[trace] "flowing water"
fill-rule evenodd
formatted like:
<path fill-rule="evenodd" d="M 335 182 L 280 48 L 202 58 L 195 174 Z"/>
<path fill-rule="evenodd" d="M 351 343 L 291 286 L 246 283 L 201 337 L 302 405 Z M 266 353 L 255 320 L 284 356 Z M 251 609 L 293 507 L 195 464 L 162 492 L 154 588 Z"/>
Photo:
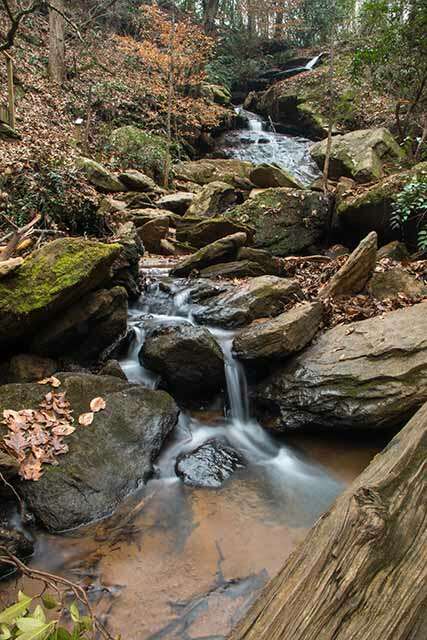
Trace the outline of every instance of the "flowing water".
<path fill-rule="evenodd" d="M 279 133 L 274 130 L 272 123 L 265 120 L 260 116 L 244 109 L 240 106 L 235 110 L 247 123 L 246 128 L 234 130 L 225 134 L 219 147 L 229 157 L 250 161 L 255 164 L 266 163 L 274 163 L 288 171 L 300 180 L 304 185 L 308 185 L 320 175 L 319 169 L 311 157 L 309 151 L 313 143 L 312 141 L 300 136 L 295 136 Z"/>
<path fill-rule="evenodd" d="M 111 518 L 59 537 L 38 532 L 33 566 L 56 572 L 86 583 L 96 611 L 114 632 L 121 632 L 124 640 L 219 640 L 225 637 L 270 576 L 278 572 L 285 559 L 318 517 L 354 477 L 358 475 L 378 450 L 379 445 L 348 441 L 302 438 L 292 439 L 270 435 L 251 417 L 245 372 L 231 354 L 232 332 L 209 328 L 225 353 L 226 393 L 197 411 L 183 410 L 177 427 L 158 459 L 155 477 L 135 495 L 129 498 Z M 193 322 L 187 283 L 168 279 L 166 270 L 150 273 L 146 293 L 130 312 L 129 323 L 135 330 L 135 340 L 122 364 L 130 381 L 155 387 L 159 379 L 140 365 L 138 358 L 147 326 Z M 221 488 L 213 490 L 185 486 L 175 473 L 175 462 L 178 455 L 192 450 L 211 438 L 226 440 L 246 461 Z M 19 580 L 26 591 L 36 594 L 38 586 Z M 10 581 L 2 584 L 6 602 L 11 585 Z"/>

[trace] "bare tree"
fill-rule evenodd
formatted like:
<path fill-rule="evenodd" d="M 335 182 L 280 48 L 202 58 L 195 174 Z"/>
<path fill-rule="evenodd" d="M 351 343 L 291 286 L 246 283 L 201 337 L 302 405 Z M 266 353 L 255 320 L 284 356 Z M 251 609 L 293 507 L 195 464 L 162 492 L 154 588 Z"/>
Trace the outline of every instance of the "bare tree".
<path fill-rule="evenodd" d="M 65 22 L 64 17 L 64 0 L 51 0 L 49 8 L 49 76 L 52 81 L 58 84 L 62 84 L 65 74 L 65 45 L 64 26 Z"/>

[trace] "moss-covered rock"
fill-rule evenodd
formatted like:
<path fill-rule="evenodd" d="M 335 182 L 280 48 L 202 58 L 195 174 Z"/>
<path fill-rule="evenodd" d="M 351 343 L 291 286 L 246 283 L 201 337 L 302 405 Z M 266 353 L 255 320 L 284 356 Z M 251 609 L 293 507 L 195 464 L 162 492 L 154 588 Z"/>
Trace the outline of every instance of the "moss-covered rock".
<path fill-rule="evenodd" d="M 342 176 L 353 178 L 358 182 L 370 182 L 380 179 L 384 174 L 384 162 L 403 160 L 405 154 L 388 130 L 383 128 L 353 131 L 344 135 L 337 135 L 332 138 L 329 171 L 329 178 L 338 179 Z M 327 138 L 311 147 L 311 155 L 321 169 L 324 165 L 327 147 Z"/>
<path fill-rule="evenodd" d="M 110 192 L 122 192 L 127 189 L 124 184 L 101 164 L 91 159 L 85 157 L 81 157 L 76 160 L 76 167 L 81 170 L 91 184 L 101 191 Z"/>
<path fill-rule="evenodd" d="M 234 222 L 221 216 L 217 216 L 204 220 L 197 219 L 191 220 L 191 224 L 179 226 L 176 235 L 178 242 L 187 243 L 191 246 L 197 248 L 201 248 L 222 238 L 240 232 L 245 232 L 250 239 L 253 235 L 253 231 L 248 226 Z"/>
<path fill-rule="evenodd" d="M 202 160 L 182 162 L 174 165 L 174 175 L 177 180 L 182 181 L 194 182 L 200 185 L 205 185 L 209 183 L 218 181 L 239 187 L 244 186 L 249 189 L 251 185 L 248 179 L 253 167 L 252 163 L 235 159 L 204 159 Z"/>
<path fill-rule="evenodd" d="M 205 217 L 210 217 L 218 215 L 238 202 L 242 201 L 242 197 L 239 198 L 240 193 L 235 190 L 231 185 L 220 181 L 214 181 L 204 186 L 194 197 L 185 215 L 188 217 L 200 216 Z"/>
<path fill-rule="evenodd" d="M 274 255 L 279 256 L 295 255 L 301 253 L 306 252 L 311 245 L 321 242 L 326 236 L 329 220 L 329 199 L 321 193 L 308 190 L 298 190 L 286 188 L 272 188 L 258 193 L 242 204 L 224 213 L 224 216 L 236 222 L 255 228 L 254 246 L 260 248 L 264 248 Z"/>
<path fill-rule="evenodd" d="M 217 84 L 207 83 L 202 83 L 200 88 L 200 92 L 201 96 L 205 98 L 211 102 L 225 106 L 229 104 L 231 100 L 231 95 L 229 91 L 225 86 Z"/>
<path fill-rule="evenodd" d="M 282 168 L 271 164 L 264 163 L 256 166 L 250 174 L 250 180 L 256 187 L 261 188 L 287 187 L 296 189 L 303 188 L 303 185 L 293 176 Z"/>
<path fill-rule="evenodd" d="M 120 245 L 110 245 L 78 238 L 63 238 L 51 242 L 29 256 L 17 270 L 0 280 L 0 349 L 12 344 L 17 339 L 31 334 L 49 318 L 78 300 L 85 294 L 99 287 L 108 280 L 110 268 L 120 251 Z"/>
<path fill-rule="evenodd" d="M 159 184 L 163 184 L 164 180 L 164 173 L 168 158 L 168 148 L 167 141 L 160 136 L 149 133 L 136 126 L 128 125 L 116 129 L 112 132 L 109 140 L 109 144 L 112 151 L 117 162 L 122 165 L 129 165 L 140 169 Z"/>

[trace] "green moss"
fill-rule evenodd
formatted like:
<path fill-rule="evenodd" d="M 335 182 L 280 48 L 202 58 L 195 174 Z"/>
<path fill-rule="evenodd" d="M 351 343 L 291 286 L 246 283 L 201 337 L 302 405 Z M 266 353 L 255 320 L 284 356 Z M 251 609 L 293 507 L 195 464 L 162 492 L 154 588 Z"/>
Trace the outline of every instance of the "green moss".
<path fill-rule="evenodd" d="M 100 269 L 104 263 L 111 264 L 120 249 L 120 245 L 110 245 L 78 239 L 62 239 L 52 243 L 29 257 L 20 268 L 7 277 L 0 280 L 0 312 L 10 311 L 17 315 L 24 315 L 51 304 L 58 296 L 62 292 L 66 291 L 82 281 L 87 280 L 95 269 Z"/>
<path fill-rule="evenodd" d="M 159 182 L 163 181 L 165 167 L 168 156 L 168 148 L 167 141 L 160 136 L 149 133 L 135 126 L 129 125 L 117 129 L 113 131 L 110 137 L 109 145 L 115 156 L 120 166 L 130 166 L 141 169 L 148 175 Z"/>

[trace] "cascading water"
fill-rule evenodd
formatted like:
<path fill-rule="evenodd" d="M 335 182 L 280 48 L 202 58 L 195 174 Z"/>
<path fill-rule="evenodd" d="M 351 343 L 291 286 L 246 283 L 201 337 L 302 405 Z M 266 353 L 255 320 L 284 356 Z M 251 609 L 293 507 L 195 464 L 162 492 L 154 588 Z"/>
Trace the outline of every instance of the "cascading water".
<path fill-rule="evenodd" d="M 245 120 L 247 128 L 233 130 L 225 134 L 219 147 L 228 157 L 249 161 L 255 164 L 266 163 L 274 163 L 288 171 L 307 186 L 320 175 L 318 167 L 312 159 L 309 151 L 313 142 L 303 137 L 278 133 L 272 129 L 271 124 L 260 116 L 247 110 L 240 106 L 235 111 Z"/>

